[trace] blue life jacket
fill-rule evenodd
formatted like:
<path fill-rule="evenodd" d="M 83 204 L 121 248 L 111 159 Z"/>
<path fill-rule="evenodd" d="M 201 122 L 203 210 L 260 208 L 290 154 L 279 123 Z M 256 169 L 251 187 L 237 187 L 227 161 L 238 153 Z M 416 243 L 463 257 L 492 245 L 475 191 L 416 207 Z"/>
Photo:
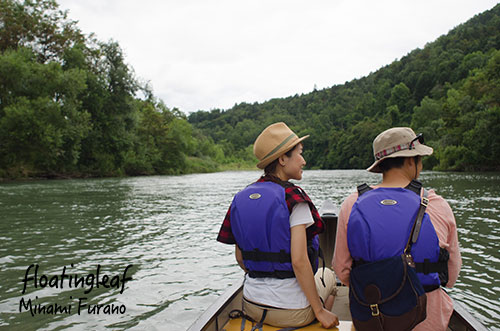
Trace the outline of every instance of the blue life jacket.
<path fill-rule="evenodd" d="M 295 277 L 292 266 L 290 250 L 291 246 L 290 215 L 285 198 L 285 188 L 278 184 L 273 182 L 255 182 L 236 194 L 231 205 L 231 228 L 237 244 L 241 251 L 245 267 L 249 272 L 249 276 L 253 278 L 268 277 L 284 279 Z M 319 240 L 317 234 L 308 241 L 308 253 L 314 273 L 318 266 Z"/>
<path fill-rule="evenodd" d="M 421 202 L 420 195 L 421 184 L 415 180 L 406 188 L 380 188 L 372 189 L 365 185 L 358 187 L 359 196 L 352 208 L 348 223 L 347 234 L 348 248 L 354 261 L 353 267 L 364 263 L 377 261 L 402 254 L 407 242 Z M 449 256 L 447 251 L 439 248 L 439 241 L 429 215 L 425 212 L 418 240 L 411 247 L 411 254 L 415 263 L 418 277 L 426 292 L 432 291 L 448 281 L 447 262 Z"/>

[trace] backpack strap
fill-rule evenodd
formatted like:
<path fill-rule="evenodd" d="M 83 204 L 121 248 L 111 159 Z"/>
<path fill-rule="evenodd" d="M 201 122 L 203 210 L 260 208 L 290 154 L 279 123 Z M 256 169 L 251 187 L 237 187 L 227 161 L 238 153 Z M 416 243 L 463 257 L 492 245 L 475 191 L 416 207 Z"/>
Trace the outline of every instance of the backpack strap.
<path fill-rule="evenodd" d="M 358 197 L 367 192 L 373 189 L 365 183 L 360 185 L 357 188 L 358 193 Z"/>

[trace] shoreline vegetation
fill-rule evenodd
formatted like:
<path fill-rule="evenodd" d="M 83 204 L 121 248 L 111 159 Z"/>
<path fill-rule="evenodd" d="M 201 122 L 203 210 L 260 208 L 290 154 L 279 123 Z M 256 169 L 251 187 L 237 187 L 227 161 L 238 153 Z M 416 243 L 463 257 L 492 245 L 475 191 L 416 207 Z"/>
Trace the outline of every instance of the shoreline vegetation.
<path fill-rule="evenodd" d="M 16 0 L 0 0 L 0 182 L 14 180 L 114 177 L 181 174 L 256 169 L 252 145 L 259 132 L 273 122 L 284 121 L 300 136 L 309 134 L 304 155 L 310 169 L 349 169 L 364 168 L 372 162 L 371 142 L 378 133 L 392 126 L 409 126 L 425 135 L 426 144 L 434 148 L 435 153 L 424 161 L 425 169 L 445 171 L 500 171 L 500 135 L 492 134 L 500 130 L 500 4 L 460 25 L 438 39 L 365 77 L 311 93 L 275 99 L 259 104 L 240 103 L 227 110 L 200 111 L 187 115 L 177 108 L 170 108 L 154 95 L 152 87 L 135 76 L 133 68 L 127 64 L 120 45 L 113 41 L 104 42 L 82 32 L 66 11 L 61 11 L 55 0 L 24 1 Z"/>
<path fill-rule="evenodd" d="M 117 175 L 92 175 L 80 173 L 62 174 L 53 173 L 49 174 L 39 174 L 35 176 L 4 177 L 0 177 L 0 183 L 23 182 L 50 180 L 62 180 L 85 179 L 108 178 L 121 178 L 144 176 L 156 176 L 161 175 L 176 176 L 192 174 L 211 173 L 233 171 L 250 171 L 254 170 L 256 171 L 261 170 L 256 167 L 256 162 L 240 161 L 224 164 L 216 164 L 211 161 L 202 160 L 202 159 L 193 158 L 191 166 L 188 171 L 168 174 L 149 174 L 129 175 L 125 174 Z"/>

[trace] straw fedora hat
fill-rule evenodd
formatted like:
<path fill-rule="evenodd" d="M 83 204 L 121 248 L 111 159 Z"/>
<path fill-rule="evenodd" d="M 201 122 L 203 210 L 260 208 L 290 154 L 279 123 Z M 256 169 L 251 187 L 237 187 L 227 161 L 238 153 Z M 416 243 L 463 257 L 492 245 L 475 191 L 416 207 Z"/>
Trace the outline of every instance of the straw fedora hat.
<path fill-rule="evenodd" d="M 254 154 L 259 161 L 257 165 L 258 168 L 263 169 L 273 161 L 290 150 L 299 143 L 308 137 L 309 135 L 299 138 L 284 122 L 279 122 L 270 125 L 262 131 L 255 141 L 254 146 Z"/>
<path fill-rule="evenodd" d="M 386 130 L 378 135 L 373 142 L 373 150 L 375 161 L 367 170 L 371 172 L 378 173 L 382 172 L 379 166 L 380 162 L 388 158 L 422 156 L 432 155 L 434 149 L 423 144 L 423 134 L 416 135 L 412 129 L 407 127 L 397 127 Z"/>

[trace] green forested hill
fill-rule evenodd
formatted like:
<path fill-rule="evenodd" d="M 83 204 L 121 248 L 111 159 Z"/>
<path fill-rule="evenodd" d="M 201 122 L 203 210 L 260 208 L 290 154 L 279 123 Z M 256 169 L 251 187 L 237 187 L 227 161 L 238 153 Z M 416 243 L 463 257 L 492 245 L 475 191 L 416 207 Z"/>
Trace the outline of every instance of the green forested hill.
<path fill-rule="evenodd" d="M 213 139 L 227 155 L 232 154 L 242 158 L 250 158 L 252 143 L 262 129 L 273 122 L 284 121 L 300 135 L 311 134 L 306 143 L 305 155 L 309 167 L 320 168 L 365 168 L 372 162 L 372 141 L 379 132 L 392 126 L 410 126 L 417 132 L 423 132 L 426 140 L 435 150 L 434 155 L 425 160 L 426 169 L 455 170 L 500 170 L 500 4 L 492 9 L 474 17 L 421 49 L 417 49 L 396 61 L 363 78 L 307 94 L 272 100 L 261 104 L 239 104 L 228 110 L 199 111 L 187 117 L 191 124 Z"/>

